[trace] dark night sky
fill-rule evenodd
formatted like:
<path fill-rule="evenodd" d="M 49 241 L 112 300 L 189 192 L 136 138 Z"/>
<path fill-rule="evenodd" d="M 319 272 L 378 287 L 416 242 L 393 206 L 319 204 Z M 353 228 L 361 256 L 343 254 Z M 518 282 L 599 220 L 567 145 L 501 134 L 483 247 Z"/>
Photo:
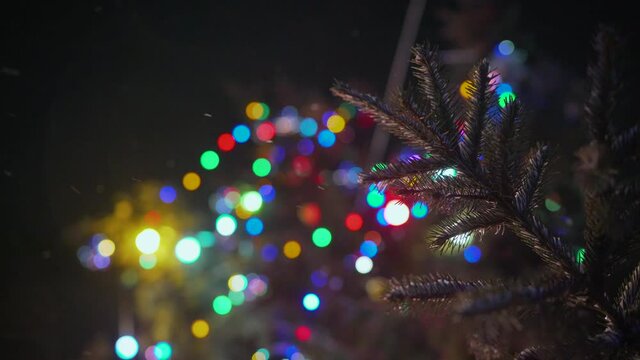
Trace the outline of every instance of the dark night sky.
<path fill-rule="evenodd" d="M 186 159 L 193 159 L 199 148 L 213 141 L 209 137 L 238 119 L 247 100 L 262 99 L 279 107 L 317 94 L 329 98 L 328 88 L 334 78 L 367 82 L 374 91 L 382 92 L 408 1 L 102 1 L 93 0 L 72 2 L 23 2 L 1 11 L 2 45 L 0 64 L 2 135 L 0 156 L 3 215 L 1 236 L 3 285 L 0 305 L 3 318 L 0 339 L 2 347 L 24 351 L 25 358 L 78 358 L 82 346 L 98 328 L 115 331 L 114 309 L 109 292 L 112 279 L 84 271 L 75 259 L 74 250 L 62 237 L 63 227 L 86 215 L 109 211 L 108 202 L 116 191 L 131 186 L 133 179 L 166 178 L 187 168 Z M 517 23 L 500 20 L 491 26 L 508 31 L 497 35 L 525 42 L 536 56 L 553 58 L 575 74 L 584 73 L 591 36 L 599 20 L 617 24 L 637 42 L 637 36 L 622 1 L 575 2 L 581 7 L 572 7 L 566 2 L 496 2 L 498 8 L 517 8 Z M 439 40 L 439 19 L 433 14 L 449 2 L 429 0 L 419 39 Z M 270 90 L 274 88 L 285 89 L 283 93 L 298 96 L 286 99 Z M 101 195 L 94 189 L 101 184 L 106 189 Z M 167 161 L 175 162 L 175 168 L 167 168 Z"/>

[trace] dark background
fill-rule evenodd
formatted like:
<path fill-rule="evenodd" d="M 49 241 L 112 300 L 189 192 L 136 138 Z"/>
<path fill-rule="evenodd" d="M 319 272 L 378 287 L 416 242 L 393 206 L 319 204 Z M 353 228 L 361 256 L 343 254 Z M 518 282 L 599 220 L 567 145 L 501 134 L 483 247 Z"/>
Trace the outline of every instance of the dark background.
<path fill-rule="evenodd" d="M 110 211 L 105 200 L 140 179 L 162 178 L 186 169 L 183 159 L 193 158 L 202 144 L 211 142 L 207 135 L 236 121 L 248 100 L 259 99 L 278 105 L 294 104 L 312 96 L 330 97 L 328 90 L 334 78 L 365 82 L 374 91 L 382 94 L 408 1 L 98 1 L 20 2 L 0 10 L 1 37 L 0 66 L 1 101 L 0 180 L 2 211 L 0 237 L 2 273 L 0 345 L 18 358 L 80 359 L 83 346 L 97 330 L 116 333 L 113 285 L 106 275 L 83 271 L 75 256 L 75 247 L 65 239 L 64 228 L 87 215 Z M 531 51 L 530 62 L 552 59 L 570 77 L 583 77 L 590 52 L 590 40 L 600 22 L 615 24 L 629 40 L 629 62 L 636 57 L 637 32 L 625 1 L 560 2 L 493 2 L 494 18 L 486 26 L 488 40 L 512 39 Z M 457 9 L 456 2 L 428 1 L 418 40 L 432 39 L 446 48 L 456 44 L 442 32 L 448 25 L 439 14 L 444 9 Z M 636 73 L 627 82 L 635 86 Z"/>

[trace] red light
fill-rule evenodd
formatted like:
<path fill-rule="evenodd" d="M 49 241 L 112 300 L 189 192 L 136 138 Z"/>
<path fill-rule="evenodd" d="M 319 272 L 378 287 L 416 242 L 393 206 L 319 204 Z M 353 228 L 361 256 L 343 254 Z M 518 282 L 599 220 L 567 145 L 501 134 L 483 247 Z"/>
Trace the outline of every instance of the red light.
<path fill-rule="evenodd" d="M 269 141 L 273 139 L 275 135 L 275 129 L 274 125 L 270 122 L 264 122 L 258 126 L 256 130 L 256 135 L 258 139 L 265 142 Z"/>
<path fill-rule="evenodd" d="M 359 127 L 364 128 L 370 128 L 374 126 L 375 124 L 373 117 L 368 114 L 364 112 L 359 111 L 356 116 L 356 122 Z"/>
<path fill-rule="evenodd" d="M 321 211 L 319 206 L 315 203 L 308 203 L 301 205 L 298 209 L 297 213 L 299 218 L 301 222 L 309 226 L 315 227 L 320 223 L 321 217 Z"/>
<path fill-rule="evenodd" d="M 305 326 L 300 326 L 296 328 L 295 333 L 296 338 L 300 341 L 303 342 L 310 340 L 312 333 L 310 328 Z"/>
<path fill-rule="evenodd" d="M 311 161 L 306 157 L 302 156 L 297 156 L 292 160 L 292 165 L 293 169 L 296 174 L 297 175 L 301 177 L 305 177 L 309 175 L 311 173 L 312 169 Z"/>
<path fill-rule="evenodd" d="M 345 226 L 351 231 L 357 231 L 361 229 L 363 225 L 363 220 L 361 216 L 359 214 L 355 213 L 352 213 L 348 214 L 345 220 Z"/>
<path fill-rule="evenodd" d="M 150 210 L 152 211 L 147 212 L 144 217 L 145 222 L 150 225 L 158 225 L 160 222 L 161 218 L 160 214 L 156 211 L 154 210 Z"/>
<path fill-rule="evenodd" d="M 228 133 L 224 133 L 219 136 L 217 141 L 219 149 L 222 151 L 226 152 L 230 151 L 234 148 L 236 144 L 235 140 L 232 135 Z"/>
<path fill-rule="evenodd" d="M 364 240 L 369 240 L 374 242 L 378 245 L 380 245 L 382 240 L 380 233 L 374 230 L 372 230 L 367 232 L 366 232 L 364 236 Z"/>

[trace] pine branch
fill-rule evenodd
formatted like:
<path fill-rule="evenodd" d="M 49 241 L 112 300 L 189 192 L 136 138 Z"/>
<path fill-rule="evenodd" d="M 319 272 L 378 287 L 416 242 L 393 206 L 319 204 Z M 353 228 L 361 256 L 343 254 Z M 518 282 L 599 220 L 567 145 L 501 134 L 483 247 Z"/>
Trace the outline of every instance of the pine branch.
<path fill-rule="evenodd" d="M 535 346 L 532 346 L 520 352 L 515 356 L 514 360 L 540 360 L 545 359 L 548 355 L 548 350 L 546 349 Z"/>
<path fill-rule="evenodd" d="M 422 175 L 425 173 L 434 173 L 449 165 L 432 157 L 427 159 L 420 157 L 413 157 L 406 160 L 400 160 L 387 163 L 379 163 L 373 166 L 370 171 L 364 172 L 360 174 L 360 181 L 364 184 L 375 184 L 380 187 L 384 187 L 399 181 L 399 179 L 409 178 L 409 180 L 414 177 Z"/>
<path fill-rule="evenodd" d="M 516 191 L 514 202 L 517 210 L 521 213 L 527 213 L 531 211 L 541 203 L 541 198 L 542 187 L 545 181 L 546 169 L 548 165 L 548 146 L 537 144 L 529 153 L 523 161 L 526 164 L 521 175 L 517 192 Z"/>
<path fill-rule="evenodd" d="M 627 315 L 640 312 L 640 264 L 638 264 L 627 280 L 620 289 L 620 294 L 618 298 L 618 307 L 623 315 Z"/>
<path fill-rule="evenodd" d="M 488 121 L 488 112 L 490 107 L 495 101 L 493 92 L 490 87 L 489 63 L 484 59 L 480 64 L 476 66 L 472 72 L 471 81 L 471 86 L 469 86 L 470 97 L 468 104 L 464 126 L 463 140 L 460 144 L 462 156 L 472 167 L 479 168 L 479 163 L 478 158 L 483 138 L 483 134 Z"/>
<path fill-rule="evenodd" d="M 461 212 L 442 221 L 432 226 L 428 232 L 427 239 L 430 244 L 442 252 L 449 251 L 455 251 L 468 245 L 467 241 L 462 241 L 469 236 L 475 235 L 480 236 L 485 232 L 499 227 L 504 223 L 505 219 L 504 214 L 497 212 L 486 211 L 484 212 Z"/>
<path fill-rule="evenodd" d="M 397 304 L 410 302 L 419 303 L 448 303 L 457 296 L 462 293 L 476 290 L 488 286 L 488 284 L 482 281 L 463 281 L 448 275 L 431 274 L 426 276 L 406 276 L 399 280 L 395 279 L 390 279 L 390 289 L 385 297 L 387 301 Z"/>

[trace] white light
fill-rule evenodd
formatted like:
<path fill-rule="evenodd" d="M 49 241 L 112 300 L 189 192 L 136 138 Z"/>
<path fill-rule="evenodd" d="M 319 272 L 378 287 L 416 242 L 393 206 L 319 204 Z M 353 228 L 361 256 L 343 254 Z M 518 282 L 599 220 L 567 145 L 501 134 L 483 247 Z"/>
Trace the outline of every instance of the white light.
<path fill-rule="evenodd" d="M 176 244 L 175 249 L 175 254 L 179 261 L 186 264 L 191 264 L 198 260 L 201 254 L 201 248 L 200 244 L 198 240 L 192 237 L 187 237 L 182 239 Z"/>
<path fill-rule="evenodd" d="M 390 201 L 385 207 L 383 215 L 386 222 L 391 225 L 396 226 L 402 225 L 408 221 L 410 214 L 410 209 L 406 204 L 395 201 Z"/>
<path fill-rule="evenodd" d="M 362 274 L 366 274 L 370 272 L 372 270 L 373 266 L 373 262 L 370 258 L 365 256 L 362 256 L 357 259 L 355 263 L 355 267 L 358 272 Z"/>
<path fill-rule="evenodd" d="M 153 254 L 158 250 L 160 241 L 160 235 L 156 230 L 152 229 L 146 229 L 137 235 L 135 243 L 137 248 L 144 254 Z"/>

